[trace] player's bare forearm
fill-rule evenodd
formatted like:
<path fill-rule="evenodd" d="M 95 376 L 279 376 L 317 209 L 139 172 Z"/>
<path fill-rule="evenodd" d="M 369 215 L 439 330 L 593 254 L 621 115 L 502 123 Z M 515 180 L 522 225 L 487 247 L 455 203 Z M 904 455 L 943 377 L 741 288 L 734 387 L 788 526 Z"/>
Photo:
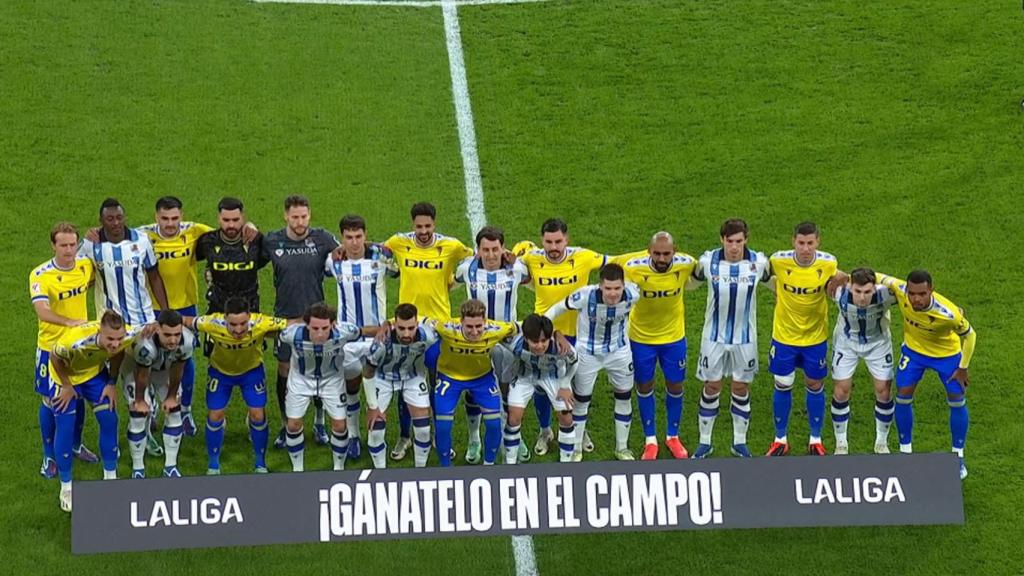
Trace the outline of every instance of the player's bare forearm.
<path fill-rule="evenodd" d="M 41 321 L 61 326 L 70 327 L 77 326 L 86 322 L 84 320 L 74 320 L 58 314 L 52 311 L 47 302 L 39 301 L 33 304 L 38 318 Z"/>
<path fill-rule="evenodd" d="M 150 368 L 145 366 L 136 365 L 134 372 L 135 388 L 135 393 L 136 403 L 141 403 L 145 397 L 145 393 L 148 387 L 150 372 Z"/>
<path fill-rule="evenodd" d="M 154 267 L 146 271 L 147 277 L 154 297 L 162 310 L 166 310 L 169 309 L 165 287 L 161 276 L 157 267 Z"/>
<path fill-rule="evenodd" d="M 181 361 L 172 364 L 169 370 L 169 381 L 168 385 L 167 398 L 176 400 L 184 372 L 185 362 Z"/>
<path fill-rule="evenodd" d="M 123 350 L 113 356 L 109 360 L 109 374 L 111 383 L 116 383 L 117 380 L 120 373 L 121 366 L 123 362 L 125 354 Z"/>

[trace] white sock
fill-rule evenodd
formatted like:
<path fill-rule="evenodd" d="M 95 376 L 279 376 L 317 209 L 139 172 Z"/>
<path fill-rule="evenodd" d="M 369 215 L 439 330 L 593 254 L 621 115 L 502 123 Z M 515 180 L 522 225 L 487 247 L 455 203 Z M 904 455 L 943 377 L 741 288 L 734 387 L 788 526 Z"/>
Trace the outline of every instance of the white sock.
<path fill-rule="evenodd" d="M 589 409 L 589 401 L 583 402 L 577 400 L 574 404 L 572 409 L 575 428 L 575 434 L 574 451 L 578 452 L 582 452 L 582 446 L 586 432 L 587 416 Z"/>
<path fill-rule="evenodd" d="M 731 394 L 731 408 L 733 427 L 733 444 L 746 444 L 751 412 L 749 393 L 744 396 L 739 396 L 735 394 Z"/>
<path fill-rule="evenodd" d="M 350 395 L 350 399 L 354 397 L 357 401 L 354 403 L 349 403 L 347 407 L 347 412 L 348 434 L 349 440 L 358 440 L 360 437 L 360 425 L 361 402 L 358 401 L 358 392 L 354 395 Z"/>
<path fill-rule="evenodd" d="M 615 416 L 615 431 L 616 451 L 627 450 L 632 416 L 632 396 L 631 391 L 617 392 L 615 394 L 614 408 Z"/>
<path fill-rule="evenodd" d="M 337 471 L 344 470 L 344 466 L 346 460 L 349 442 L 349 434 L 347 430 L 340 433 L 334 432 L 332 429 L 330 442 L 332 447 L 333 469 Z M 380 452 L 383 458 L 384 451 Z"/>
<path fill-rule="evenodd" d="M 839 403 L 833 398 L 831 405 L 831 412 L 834 432 L 837 444 L 848 444 L 847 433 L 850 413 L 849 402 Z"/>
<path fill-rule="evenodd" d="M 418 469 L 426 466 L 431 447 L 431 443 L 429 418 L 424 417 L 421 422 L 414 417 L 413 422 L 414 448 L 414 464 Z"/>
<path fill-rule="evenodd" d="M 145 416 L 131 416 L 129 420 L 128 431 L 128 437 L 129 451 L 132 463 L 132 470 L 144 469 L 144 460 L 146 444 L 146 435 L 148 432 L 148 418 Z M 133 439 L 133 435 L 137 435 L 142 436 L 138 439 Z"/>
<path fill-rule="evenodd" d="M 476 414 L 474 415 L 467 415 L 467 419 L 468 437 L 469 443 L 474 443 L 478 444 L 481 442 L 480 431 L 482 416 L 482 414 Z"/>
<path fill-rule="evenodd" d="M 367 443 L 370 454 L 375 468 L 383 470 L 386 466 L 386 456 L 385 429 L 382 427 L 378 428 L 371 428 L 368 432 Z M 375 421 L 375 426 L 378 424 Z"/>
<path fill-rule="evenodd" d="M 175 410 L 170 412 L 166 415 L 163 432 L 163 436 L 165 455 L 165 467 L 176 466 L 182 437 L 182 411 Z"/>
<path fill-rule="evenodd" d="M 699 431 L 699 444 L 711 444 L 714 426 L 720 406 L 720 393 L 716 394 L 712 396 L 702 391 L 699 403 L 699 415 L 698 419 Z"/>
<path fill-rule="evenodd" d="M 576 444 L 576 428 L 574 423 L 567 427 L 559 427 L 558 441 L 559 445 L 560 462 L 570 462 L 572 457 L 573 451 Z"/>
<path fill-rule="evenodd" d="M 103 479 L 106 480 L 110 480 L 117 479 L 117 477 L 116 470 L 104 470 L 103 475 Z"/>
<path fill-rule="evenodd" d="M 504 429 L 505 459 L 505 464 L 516 464 L 518 460 L 519 445 L 521 441 L 521 426 L 516 426 L 506 425 Z"/>
<path fill-rule="evenodd" d="M 294 472 L 300 472 L 304 471 L 304 429 L 301 429 L 294 433 L 286 430 L 286 436 L 285 440 L 292 466 Z"/>
<path fill-rule="evenodd" d="M 876 420 L 876 444 L 888 444 L 888 438 L 892 423 L 894 410 L 894 403 L 881 403 L 876 400 L 875 410 Z M 887 408 L 879 405 L 889 404 Z M 887 421 L 880 418 L 880 416 L 887 419 Z"/>

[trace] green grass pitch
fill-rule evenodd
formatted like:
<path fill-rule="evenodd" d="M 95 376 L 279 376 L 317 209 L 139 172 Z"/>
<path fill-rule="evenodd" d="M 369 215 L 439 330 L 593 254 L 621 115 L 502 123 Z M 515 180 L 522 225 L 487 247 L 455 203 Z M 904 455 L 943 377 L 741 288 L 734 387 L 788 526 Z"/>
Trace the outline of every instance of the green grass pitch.
<path fill-rule="evenodd" d="M 846 271 L 862 263 L 899 276 L 918 266 L 932 270 L 937 289 L 963 307 L 980 335 L 972 373 L 964 526 L 594 534 L 534 538 L 539 572 L 609 574 L 707 571 L 758 574 L 1011 574 L 1024 570 L 1017 523 L 1024 506 L 1019 388 L 1022 227 L 1018 196 L 1023 179 L 1024 15 L 1015 1 L 862 2 L 625 0 L 556 0 L 533 4 L 459 8 L 488 217 L 513 239 L 536 238 L 541 220 L 556 215 L 568 219 L 573 242 L 612 254 L 641 248 L 659 228 L 673 232 L 681 249 L 695 256 L 717 244 L 718 225 L 729 216 L 743 216 L 752 227 L 751 247 L 767 252 L 787 248 L 794 223 L 813 218 L 823 229 L 822 249 L 834 253 Z M 170 193 L 184 198 L 187 218 L 213 223 L 217 198 L 228 193 L 245 199 L 250 217 L 265 231 L 282 226 L 281 199 L 300 192 L 312 200 L 314 224 L 334 230 L 342 213 L 364 214 L 374 240 L 407 228 L 410 203 L 431 200 L 439 207 L 438 230 L 470 241 L 441 10 L 437 8 L 262 5 L 239 0 L 8 1 L 0 5 L 0 195 L 5 330 L 0 359 L 6 392 L 0 410 L 4 440 L 0 445 L 0 547 L 9 573 L 279 573 L 289 570 L 369 574 L 408 567 L 417 574 L 513 574 L 515 569 L 508 538 L 288 546 L 71 557 L 69 519 L 57 507 L 57 483 L 38 477 L 37 398 L 31 390 L 35 321 L 27 296 L 27 273 L 49 257 L 48 228 L 59 219 L 93 226 L 103 197 L 120 197 L 132 225 L 151 222 L 155 198 Z M 947 410 L 939 382 L 931 375 L 918 392 L 915 448 L 924 451 L 948 450 Z M 705 297 L 703 289 L 686 295 L 690 359 L 682 439 L 695 447 L 698 384 L 693 378 Z M 770 380 L 764 367 L 754 386 L 751 448 L 763 452 L 771 438 Z M 860 372 L 854 391 L 851 449 L 871 450 L 871 386 Z M 600 382 L 591 421 L 599 459 L 612 457 L 611 394 Z M 248 471 L 251 457 L 236 399 L 225 445 L 225 471 Z M 180 459 L 186 475 L 206 469 L 202 434 L 184 442 Z M 766 358 L 773 298 L 762 292 L 759 314 L 762 361 Z M 807 433 L 800 392 L 795 397 L 792 437 L 798 448 Z M 307 450 L 307 469 L 329 468 L 328 450 Z M 728 417 L 716 430 L 717 454 L 727 453 Z M 75 465 L 76 479 L 100 478 L 100 466 Z M 289 470 L 286 453 L 271 450 L 271 470 Z M 263 275 L 264 303 L 272 302 L 269 271 Z M 86 425 L 86 442 L 95 448 L 95 421 Z M 523 434 L 531 444 L 536 428 L 531 416 Z M 638 450 L 643 439 L 636 423 L 631 444 Z M 524 291 L 521 311 L 533 304 Z"/>

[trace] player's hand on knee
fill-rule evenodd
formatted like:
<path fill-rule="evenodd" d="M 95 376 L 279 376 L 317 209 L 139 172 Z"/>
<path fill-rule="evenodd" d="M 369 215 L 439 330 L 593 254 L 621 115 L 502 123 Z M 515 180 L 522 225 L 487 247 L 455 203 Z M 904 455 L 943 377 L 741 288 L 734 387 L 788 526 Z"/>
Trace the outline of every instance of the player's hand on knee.
<path fill-rule="evenodd" d="M 135 412 L 143 414 L 147 414 L 151 411 L 148 404 L 144 398 L 137 398 L 133 403 L 130 409 Z"/>
<path fill-rule="evenodd" d="M 950 381 L 958 381 L 965 390 L 969 386 L 969 374 L 967 368 L 957 368 L 951 376 Z"/>
<path fill-rule="evenodd" d="M 168 413 L 176 408 L 180 407 L 180 402 L 178 398 L 169 396 L 163 401 L 162 406 L 164 412 Z"/>
<path fill-rule="evenodd" d="M 61 386 L 57 395 L 54 399 L 52 403 L 57 410 L 62 412 L 66 410 L 69 404 L 76 398 L 76 394 L 74 390 L 73 386 Z"/>
<path fill-rule="evenodd" d="M 100 399 L 101 403 L 105 398 L 109 403 L 110 409 L 115 411 L 116 407 L 117 390 L 115 385 L 111 383 L 104 386 L 102 393 L 101 391 Z"/>
<path fill-rule="evenodd" d="M 573 393 L 571 389 L 565 388 L 567 389 L 559 389 L 558 394 L 558 398 L 564 402 L 568 410 L 572 410 L 574 406 L 574 398 Z"/>

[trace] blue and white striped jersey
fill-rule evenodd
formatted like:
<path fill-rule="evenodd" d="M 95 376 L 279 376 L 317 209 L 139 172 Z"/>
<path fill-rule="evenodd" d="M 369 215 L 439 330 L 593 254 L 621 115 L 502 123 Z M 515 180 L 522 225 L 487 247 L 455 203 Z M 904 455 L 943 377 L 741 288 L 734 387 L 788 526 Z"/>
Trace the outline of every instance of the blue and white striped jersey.
<path fill-rule="evenodd" d="M 104 233 L 100 231 L 100 241 L 95 244 L 85 239 L 79 249 L 80 255 L 90 258 L 94 263 L 97 278 L 95 294 L 97 316 L 101 315 L 103 309 L 110 309 L 120 314 L 129 325 L 140 326 L 156 321 L 148 286 L 146 272 L 157 267 L 157 259 L 148 235 L 126 227 L 124 240 L 115 243 L 104 240 Z"/>
<path fill-rule="evenodd" d="M 149 337 L 136 340 L 133 344 L 130 355 L 126 355 L 137 365 L 147 367 L 152 371 L 159 372 L 167 370 L 176 362 L 183 362 L 191 358 L 196 347 L 197 339 L 193 332 L 188 329 L 183 329 L 179 345 L 174 351 L 168 351 L 159 345 L 159 336 L 155 334 Z"/>
<path fill-rule="evenodd" d="M 578 360 L 575 350 L 564 356 L 560 356 L 556 341 L 552 338 L 548 348 L 544 354 L 538 355 L 533 353 L 523 335 L 519 333 L 509 346 L 517 363 L 517 377 L 535 382 L 543 380 L 559 380 L 571 377 L 575 372 Z"/>
<path fill-rule="evenodd" d="M 505 322 L 515 322 L 517 318 L 517 298 L 519 285 L 525 280 L 529 279 L 529 272 L 525 264 L 518 259 L 511 265 L 506 265 L 494 271 L 486 270 L 475 255 L 463 260 L 457 268 L 454 277 L 456 282 L 466 285 L 468 298 L 480 300 L 485 304 L 487 319 Z"/>
<path fill-rule="evenodd" d="M 311 341 L 308 327 L 303 323 L 289 325 L 280 335 L 281 340 L 288 343 L 292 348 L 290 367 L 291 373 L 313 380 L 344 378 L 344 344 L 360 339 L 361 333 L 360 328 L 350 323 L 342 322 L 335 326 L 326 342 L 318 344 Z"/>
<path fill-rule="evenodd" d="M 579 311 L 577 319 L 577 336 L 576 349 L 591 354 L 607 354 L 628 346 L 627 334 L 629 314 L 639 299 L 639 289 L 634 283 L 626 282 L 622 298 L 617 304 L 609 305 L 604 303 L 598 285 L 588 285 L 577 290 L 567 297 L 563 304 L 554 306 L 545 314 L 552 319 L 566 309 Z"/>
<path fill-rule="evenodd" d="M 334 260 L 332 255 L 328 256 L 325 266 L 325 273 L 336 280 L 338 295 L 338 322 L 348 322 L 360 327 L 379 326 L 386 318 L 386 301 L 387 295 L 385 281 L 391 258 L 391 252 L 382 245 L 372 244 L 367 246 L 364 258 L 354 260 Z"/>
<path fill-rule="evenodd" d="M 439 339 L 438 334 L 428 322 L 424 321 L 420 324 L 414 341 L 409 344 L 403 344 L 399 342 L 397 334 L 393 330 L 385 342 L 381 343 L 375 340 L 371 345 L 367 360 L 369 364 L 375 368 L 376 376 L 387 381 L 396 382 L 425 375 L 424 359 L 426 351 Z"/>
<path fill-rule="evenodd" d="M 897 301 L 895 295 L 886 287 L 882 285 L 877 285 L 875 294 L 870 304 L 863 308 L 857 306 L 853 301 L 848 284 L 838 290 L 833 298 L 837 303 L 839 310 L 837 321 L 834 331 L 834 341 L 844 338 L 854 342 L 865 344 L 881 341 L 891 341 L 890 322 L 890 309 Z"/>
<path fill-rule="evenodd" d="M 757 344 L 756 289 L 758 283 L 768 280 L 770 273 L 768 269 L 769 259 L 762 253 L 745 249 L 741 260 L 732 263 L 725 259 L 722 248 L 705 252 L 700 258 L 694 278 L 708 283 L 707 305 L 702 336 L 703 340 L 725 344 Z"/>

